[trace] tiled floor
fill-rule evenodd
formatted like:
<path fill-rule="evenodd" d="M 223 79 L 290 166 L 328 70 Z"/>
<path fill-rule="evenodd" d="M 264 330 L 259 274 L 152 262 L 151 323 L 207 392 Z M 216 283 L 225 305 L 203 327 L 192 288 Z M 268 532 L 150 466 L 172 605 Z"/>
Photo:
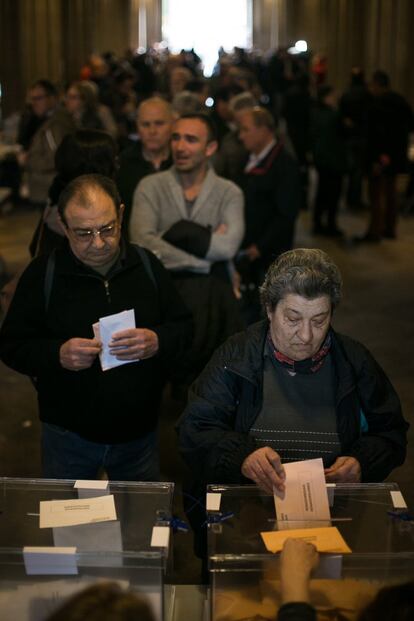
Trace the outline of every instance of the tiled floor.
<path fill-rule="evenodd" d="M 345 299 L 335 314 L 334 323 L 336 329 L 364 342 L 387 372 L 400 395 L 406 417 L 411 423 L 408 458 L 404 466 L 396 470 L 389 478 L 399 484 L 410 507 L 414 511 L 414 381 L 414 319 L 414 216 L 401 218 L 398 240 L 358 246 L 321 237 L 312 237 L 309 233 L 309 215 L 305 213 L 301 215 L 296 242 L 297 246 L 320 247 L 330 253 L 342 271 L 345 284 Z M 0 476 L 36 477 L 40 475 L 39 426 L 37 419 L 35 393 L 29 380 L 0 364 Z M 26 209 L 20 208 L 0 217 L 0 252 L 13 272 L 28 260 L 27 245 L 38 216 Z M 162 469 L 166 480 L 182 481 L 184 468 L 176 452 L 174 424 L 179 412 L 176 405 L 166 394 L 161 424 Z M 175 582 L 197 582 L 198 565 L 192 558 L 190 536 L 178 534 L 175 540 Z M 342 212 L 339 223 L 349 236 L 363 232 L 366 214 L 351 214 Z M 178 498 L 176 510 L 181 513 Z"/>

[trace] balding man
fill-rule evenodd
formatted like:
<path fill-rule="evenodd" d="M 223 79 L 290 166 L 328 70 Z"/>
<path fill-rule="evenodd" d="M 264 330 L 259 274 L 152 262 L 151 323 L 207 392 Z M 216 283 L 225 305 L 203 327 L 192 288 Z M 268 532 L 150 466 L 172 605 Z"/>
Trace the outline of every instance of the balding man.
<path fill-rule="evenodd" d="M 170 150 L 170 142 L 173 118 L 170 104 L 160 97 L 153 97 L 143 101 L 140 105 L 137 112 L 137 129 L 140 139 L 137 143 L 124 151 L 120 156 L 120 166 L 116 180 L 119 191 L 125 207 L 123 223 L 123 229 L 127 232 L 134 191 L 141 179 L 147 175 L 167 169 L 172 165 Z"/>
<path fill-rule="evenodd" d="M 58 211 L 67 242 L 51 256 L 41 255 L 31 263 L 21 277 L 0 333 L 0 358 L 18 372 L 36 377 L 42 432 L 43 477 L 65 479 L 96 479 L 103 468 L 111 480 L 156 480 L 159 475 L 157 439 L 157 413 L 168 364 L 182 352 L 191 335 L 191 319 L 166 270 L 152 253 L 123 242 L 120 234 L 123 209 L 114 181 L 100 175 L 83 175 L 70 182 L 59 196 Z M 112 363 L 103 369 L 100 362 L 101 342 L 94 334 L 93 326 L 99 319 L 133 308 L 136 327 L 114 329 L 108 346 Z"/>
<path fill-rule="evenodd" d="M 270 113 L 262 108 L 256 107 L 238 114 L 239 136 L 249 155 L 239 182 L 244 192 L 246 226 L 241 256 L 238 266 L 248 290 L 253 292 L 253 286 L 258 286 L 262 283 L 265 272 L 271 261 L 283 252 L 292 248 L 294 233 L 295 221 L 299 211 L 302 197 L 299 165 L 286 150 L 282 141 L 276 138 L 274 121 Z M 256 311 L 260 312 L 258 298 L 252 300 L 253 313 L 250 319 L 257 320 Z"/>

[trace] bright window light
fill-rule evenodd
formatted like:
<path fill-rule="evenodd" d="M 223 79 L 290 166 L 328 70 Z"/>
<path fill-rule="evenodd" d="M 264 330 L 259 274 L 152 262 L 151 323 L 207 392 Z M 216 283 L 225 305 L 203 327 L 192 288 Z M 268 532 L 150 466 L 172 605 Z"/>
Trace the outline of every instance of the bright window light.
<path fill-rule="evenodd" d="M 233 47 L 250 48 L 252 43 L 252 0 L 247 0 L 184 0 L 163 0 L 163 18 L 162 29 L 163 39 L 167 41 L 170 49 L 176 53 L 183 49 L 193 49 L 202 58 L 205 76 L 210 76 L 217 61 L 219 48 L 223 47 L 225 51 L 231 51 Z"/>
<path fill-rule="evenodd" d="M 295 47 L 299 53 L 304 52 L 306 52 L 308 48 L 307 43 L 305 40 L 299 40 L 295 42 Z"/>

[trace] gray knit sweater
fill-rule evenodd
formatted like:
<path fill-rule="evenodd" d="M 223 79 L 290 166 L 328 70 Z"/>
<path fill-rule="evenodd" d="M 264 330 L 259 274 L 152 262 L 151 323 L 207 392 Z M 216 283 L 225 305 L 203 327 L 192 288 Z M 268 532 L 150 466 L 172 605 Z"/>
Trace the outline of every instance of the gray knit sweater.
<path fill-rule="evenodd" d="M 208 170 L 201 189 L 189 216 L 186 209 L 184 194 L 178 175 L 173 165 L 169 170 L 145 177 L 138 185 L 134 193 L 132 211 L 130 221 L 130 240 L 151 250 L 163 263 L 167 269 L 191 271 L 201 273 L 209 273 L 211 264 L 217 261 L 231 260 L 235 255 L 243 238 L 244 230 L 243 197 L 241 190 L 233 183 L 216 175 L 212 168 Z M 213 232 L 222 222 L 228 226 L 225 234 L 212 233 L 209 250 L 203 260 L 180 249 L 163 240 L 162 236 L 174 224 L 182 219 L 190 220 L 204 226 L 210 226 Z"/>

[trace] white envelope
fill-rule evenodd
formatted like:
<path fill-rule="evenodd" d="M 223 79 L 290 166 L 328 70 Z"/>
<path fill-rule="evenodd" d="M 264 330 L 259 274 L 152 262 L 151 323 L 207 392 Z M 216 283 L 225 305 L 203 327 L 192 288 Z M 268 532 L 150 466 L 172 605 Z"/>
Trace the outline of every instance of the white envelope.
<path fill-rule="evenodd" d="M 275 490 L 274 499 L 279 530 L 323 526 L 330 526 L 330 512 L 324 470 L 322 458 L 302 461 L 284 464 L 286 476 L 284 493 Z"/>
<path fill-rule="evenodd" d="M 112 339 L 112 335 L 117 332 L 127 329 L 136 327 L 134 310 L 130 309 L 122 312 L 101 318 L 97 323 L 92 325 L 95 337 L 101 342 L 102 349 L 99 355 L 103 372 L 112 368 L 137 361 L 138 360 L 118 360 L 115 355 L 111 354 L 109 348 L 109 344 Z"/>
<path fill-rule="evenodd" d="M 115 520 L 117 519 L 113 494 L 103 496 L 85 499 L 71 499 L 52 501 L 40 501 L 40 515 L 39 524 L 40 528 L 71 526 L 79 524 L 85 524 Z"/>

